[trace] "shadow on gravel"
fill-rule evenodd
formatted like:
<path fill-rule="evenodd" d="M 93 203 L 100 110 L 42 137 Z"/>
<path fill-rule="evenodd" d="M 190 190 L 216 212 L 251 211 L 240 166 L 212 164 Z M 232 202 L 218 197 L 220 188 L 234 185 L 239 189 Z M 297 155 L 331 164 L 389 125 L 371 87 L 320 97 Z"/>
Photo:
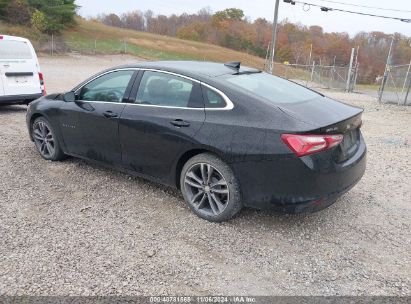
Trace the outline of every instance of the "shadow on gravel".
<path fill-rule="evenodd" d="M 0 106 L 0 114 L 14 113 L 19 112 L 25 112 L 27 111 L 27 107 L 26 106 L 12 105 L 8 105 L 4 106 Z"/>
<path fill-rule="evenodd" d="M 287 214 L 272 210 L 269 209 L 261 210 L 249 208 L 244 208 L 236 217 L 236 219 L 247 219 L 255 221 L 263 222 L 267 221 L 272 224 L 276 221 L 286 222 L 291 225 L 303 222 L 311 222 L 316 216 L 320 211 L 316 213 L 289 214 Z"/>
<path fill-rule="evenodd" d="M 288 229 L 297 229 L 303 224 L 320 224 L 322 218 L 326 218 L 338 212 L 334 206 L 328 208 L 315 213 L 291 214 L 285 214 L 270 210 L 258 210 L 250 208 L 243 208 L 235 218 L 229 221 L 229 225 L 248 227 L 253 227 L 264 226 L 271 229 L 276 230 L 281 227 Z M 185 205 L 183 197 L 180 191 L 174 188 L 156 183 L 137 176 L 131 175 L 103 165 L 88 161 L 76 158 L 69 157 L 63 161 L 65 163 L 75 165 L 77 170 L 84 171 L 91 169 L 98 171 L 103 174 L 112 178 L 121 180 L 125 182 L 135 182 L 137 186 L 143 188 L 148 187 L 163 193 L 170 198 L 181 201 Z M 84 174 L 87 172 L 79 172 L 79 174 Z M 187 208 L 187 212 L 191 212 L 188 207 Z"/>
<path fill-rule="evenodd" d="M 183 197 L 179 190 L 174 188 L 151 181 L 143 178 L 136 175 L 131 175 L 128 173 L 118 169 L 112 168 L 103 164 L 93 162 L 69 156 L 62 161 L 68 163 L 75 164 L 78 169 L 83 169 L 92 168 L 95 170 L 101 171 L 108 175 L 110 175 L 114 178 L 117 178 L 130 181 L 136 181 L 140 187 L 150 187 L 155 188 L 166 193 L 171 196 L 177 199 L 183 199 Z"/>

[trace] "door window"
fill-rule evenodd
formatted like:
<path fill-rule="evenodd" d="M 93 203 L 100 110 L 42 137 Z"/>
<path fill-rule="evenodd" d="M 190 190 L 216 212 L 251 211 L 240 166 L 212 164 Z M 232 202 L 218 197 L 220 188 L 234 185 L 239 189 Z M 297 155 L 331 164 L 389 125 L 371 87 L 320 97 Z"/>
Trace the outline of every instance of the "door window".
<path fill-rule="evenodd" d="M 165 73 L 158 72 L 146 71 L 143 75 L 137 95 L 136 103 L 140 104 L 164 106 L 179 107 L 196 107 L 191 104 L 190 100 L 193 99 L 194 85 L 192 81 L 185 78 Z"/>
<path fill-rule="evenodd" d="M 90 101 L 119 102 L 122 102 L 127 88 L 134 72 L 135 71 L 116 71 L 104 75 L 90 82 L 83 87 L 80 92 L 79 100 Z"/>

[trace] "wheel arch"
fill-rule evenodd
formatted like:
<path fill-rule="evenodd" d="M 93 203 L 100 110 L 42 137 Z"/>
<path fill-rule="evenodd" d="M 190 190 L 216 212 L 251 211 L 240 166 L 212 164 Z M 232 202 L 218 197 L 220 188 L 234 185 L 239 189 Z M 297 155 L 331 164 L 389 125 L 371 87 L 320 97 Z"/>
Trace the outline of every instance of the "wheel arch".
<path fill-rule="evenodd" d="M 42 117 L 48 121 L 53 129 L 61 147 L 64 152 L 66 153 L 66 146 L 60 129 L 56 123 L 53 124 L 53 120 L 52 119 L 48 117 L 48 115 L 42 112 L 34 112 L 30 117 L 29 122 L 28 120 L 29 126 L 29 135 L 31 140 L 34 141 L 33 137 L 32 136 L 32 126 L 34 122 L 37 118 Z"/>
<path fill-rule="evenodd" d="M 35 120 L 40 117 L 43 117 L 47 119 L 43 114 L 39 113 L 33 113 L 30 118 L 29 123 L 29 135 L 31 140 L 34 141 L 32 134 L 32 127 Z"/>
<path fill-rule="evenodd" d="M 213 149 L 201 148 L 195 148 L 197 149 L 192 149 L 187 151 L 181 155 L 177 162 L 176 166 L 175 175 L 175 185 L 177 189 L 180 189 L 180 179 L 182 170 L 187 161 L 193 157 L 200 154 L 207 153 L 213 154 L 220 158 L 224 160 L 224 159 L 219 152 L 213 151 Z"/>

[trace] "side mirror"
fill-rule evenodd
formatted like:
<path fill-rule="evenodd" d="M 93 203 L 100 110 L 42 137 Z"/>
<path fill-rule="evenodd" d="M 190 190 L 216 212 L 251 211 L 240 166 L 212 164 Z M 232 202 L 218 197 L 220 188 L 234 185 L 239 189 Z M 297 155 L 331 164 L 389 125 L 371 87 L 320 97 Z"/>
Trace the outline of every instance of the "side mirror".
<path fill-rule="evenodd" d="M 74 102 L 76 100 L 76 96 L 74 92 L 71 91 L 66 93 L 63 96 L 63 100 L 66 102 Z"/>

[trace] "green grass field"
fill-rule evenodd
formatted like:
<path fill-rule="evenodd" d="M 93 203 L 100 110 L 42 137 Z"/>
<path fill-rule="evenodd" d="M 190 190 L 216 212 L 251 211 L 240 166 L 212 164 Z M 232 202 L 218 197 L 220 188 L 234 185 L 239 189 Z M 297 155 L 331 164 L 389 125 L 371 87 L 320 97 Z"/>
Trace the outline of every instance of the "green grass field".
<path fill-rule="evenodd" d="M 222 62 L 233 61 L 241 61 L 243 64 L 261 69 L 264 65 L 264 59 L 249 54 L 236 51 L 210 44 L 189 41 L 171 37 L 130 30 L 107 26 L 98 22 L 77 18 L 77 25 L 70 29 L 63 31 L 60 36 L 54 38 L 56 52 L 63 51 L 72 51 L 87 54 L 114 54 L 125 53 L 137 56 L 141 58 L 155 60 L 201 60 Z M 36 48 L 42 52 L 49 52 L 51 37 L 48 35 L 41 34 L 30 28 L 0 23 L 0 33 L 25 37 L 31 40 Z"/>

